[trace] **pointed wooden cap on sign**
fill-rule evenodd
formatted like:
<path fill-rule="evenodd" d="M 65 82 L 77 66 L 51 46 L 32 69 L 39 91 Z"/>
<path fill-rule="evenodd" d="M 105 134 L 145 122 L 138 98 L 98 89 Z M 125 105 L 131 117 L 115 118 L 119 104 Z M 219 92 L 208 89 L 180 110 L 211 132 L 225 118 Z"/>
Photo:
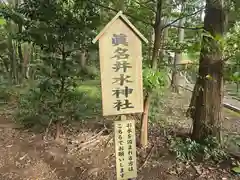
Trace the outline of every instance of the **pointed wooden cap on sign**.
<path fill-rule="evenodd" d="M 116 15 L 102 30 L 93 40 L 92 43 L 96 43 L 101 37 L 108 29 L 117 19 L 121 19 L 137 36 L 143 41 L 146 43 L 148 43 L 148 41 L 137 29 L 127 18 L 123 13 L 122 11 L 119 11 Z"/>

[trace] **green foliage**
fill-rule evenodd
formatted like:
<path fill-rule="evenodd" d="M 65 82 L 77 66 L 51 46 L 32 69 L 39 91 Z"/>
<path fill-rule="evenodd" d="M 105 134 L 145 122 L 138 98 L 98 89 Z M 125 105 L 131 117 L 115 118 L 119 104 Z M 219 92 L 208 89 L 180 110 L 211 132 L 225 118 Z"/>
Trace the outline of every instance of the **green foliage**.
<path fill-rule="evenodd" d="M 232 152 L 240 152 L 240 135 L 238 134 L 239 135 L 235 134 L 234 135 L 232 134 L 228 134 L 224 136 L 223 141 L 227 149 Z M 238 117 L 240 117 L 239 114 L 238 115 L 237 113 Z"/>
<path fill-rule="evenodd" d="M 99 69 L 95 68 L 97 67 L 91 66 L 86 66 L 85 68 L 81 69 L 80 76 L 81 74 L 81 79 L 84 81 L 91 79 L 99 79 L 100 77 L 100 73 Z"/>
<path fill-rule="evenodd" d="M 3 6 L 3 7 L 0 11 L 0 16 L 1 14 L 4 18 L 5 19 L 9 21 L 11 20 L 12 21 L 17 24 L 24 24 L 25 20 L 24 16 L 22 15 L 24 14 L 22 14 L 15 10 L 17 10 L 17 7 L 7 6 Z"/>
<path fill-rule="evenodd" d="M 45 92 L 41 92 L 40 88 L 34 88 L 27 92 L 22 94 L 18 106 L 18 111 L 16 114 L 16 121 L 21 124 L 28 128 L 32 128 L 36 130 L 41 131 L 48 125 L 51 119 L 53 123 L 59 120 L 63 123 L 67 123 L 70 121 L 77 121 L 86 119 L 91 118 L 100 114 L 101 106 L 101 102 L 100 89 L 96 87 L 90 86 L 86 86 L 82 85 L 75 88 L 70 88 L 63 96 L 64 100 L 61 105 L 61 107 L 57 105 L 59 105 L 59 99 L 53 94 Z"/>
<path fill-rule="evenodd" d="M 165 87 L 162 87 L 155 89 L 153 93 L 152 94 L 151 107 L 149 110 L 149 121 L 150 123 L 154 123 L 158 124 L 163 125 L 163 122 L 161 120 L 163 119 L 162 114 L 162 108 L 164 104 L 164 94 L 166 91 L 167 87 L 163 88 Z"/>
<path fill-rule="evenodd" d="M 144 68 L 143 71 L 143 84 L 145 92 L 151 92 L 157 89 L 157 88 L 161 88 L 166 86 L 167 82 L 167 72 L 165 71 L 158 71 L 154 70 L 151 68 Z"/>
<path fill-rule="evenodd" d="M 231 58 L 228 60 L 232 61 L 236 61 L 240 56 L 239 43 L 240 45 L 240 22 L 237 22 L 229 31 L 226 35 L 224 40 L 225 42 L 224 52 L 226 57 Z"/>
<path fill-rule="evenodd" d="M 235 167 L 231 169 L 231 170 L 237 174 L 240 174 L 240 166 L 236 167 Z"/>
<path fill-rule="evenodd" d="M 210 160 L 216 162 L 218 162 L 222 160 L 227 158 L 227 154 L 224 149 L 221 148 L 221 147 L 215 138 L 210 138 L 210 137 L 200 142 L 198 142 L 194 141 L 189 138 L 184 139 L 180 138 L 175 138 L 169 137 L 170 151 L 174 152 L 179 160 L 183 161 L 187 161 L 206 160 Z"/>
<path fill-rule="evenodd" d="M 231 77 L 231 80 L 236 83 L 240 83 L 240 71 L 236 72 L 235 71 Z"/>
<path fill-rule="evenodd" d="M 0 78 L 0 104 L 4 103 L 9 103 L 17 101 L 23 92 L 28 92 L 29 86 L 27 86 L 32 84 L 30 83 L 27 85 L 23 83 L 24 84 L 18 85 L 14 85 L 8 82 L 8 79 L 1 78 L 1 75 Z"/>
<path fill-rule="evenodd" d="M 240 52 L 239 48 L 240 40 L 240 23 L 238 22 L 233 26 L 227 34 L 225 38 L 225 45 L 224 52 L 227 59 L 228 57 L 228 61 L 227 68 L 226 66 L 224 77 L 225 75 L 225 79 L 231 82 L 238 84 L 240 83 Z"/>
<path fill-rule="evenodd" d="M 59 121 L 64 123 L 73 116 L 82 111 L 79 104 L 84 96 L 82 94 L 84 93 L 77 94 L 71 91 L 77 87 L 77 81 L 84 80 L 86 74 L 94 78 L 98 75 L 95 69 L 86 67 L 83 71 L 79 66 L 79 59 L 73 57 L 75 52 L 80 50 L 84 50 L 88 48 L 91 42 L 89 39 L 93 38 L 95 34 L 94 31 L 97 27 L 98 19 L 97 8 L 87 1 L 67 1 L 62 0 L 54 1 L 45 0 L 41 1 L 28 0 L 30 1 L 25 1 L 15 10 L 25 17 L 22 23 L 25 27 L 23 32 L 17 36 L 18 41 L 31 42 L 41 49 L 39 55 L 40 62 L 37 64 L 37 68 L 40 82 L 37 87 L 37 88 L 30 91 L 28 97 L 24 94 L 20 101 L 20 106 L 19 121 L 26 125 L 31 126 L 35 123 L 45 126 L 50 121 L 54 122 Z M 88 72 L 92 70 L 92 74 Z M 93 103 L 92 107 L 95 107 Z"/>
<path fill-rule="evenodd" d="M 156 12 L 156 2 L 139 0 L 137 1 L 113 1 L 97 0 L 93 1 L 83 0 L 79 1 L 75 0 L 43 0 L 39 1 L 35 0 L 27 0 L 16 3 L 12 1 L 7 5 L 0 4 L 0 66 L 0 73 L 6 77 L 10 76 L 16 78 L 23 76 L 24 62 L 20 57 L 23 52 L 23 43 L 27 44 L 32 51 L 28 62 L 26 62 L 32 73 L 30 77 L 40 82 L 37 87 L 26 93 L 21 96 L 20 103 L 19 121 L 31 126 L 36 122 L 45 126 L 51 120 L 56 121 L 61 120 L 62 122 L 71 119 L 72 115 L 78 117 L 84 113 L 88 114 L 88 110 L 92 111 L 96 111 L 95 106 L 99 107 L 99 104 L 89 98 L 100 100 L 91 96 L 98 95 L 98 91 L 91 91 L 95 88 L 86 88 L 84 91 L 82 86 L 79 93 L 78 82 L 88 79 L 99 79 L 99 72 L 96 66 L 96 62 L 90 62 L 86 67 L 81 69 L 78 55 L 74 58 L 76 52 L 88 52 L 93 51 L 95 54 L 97 46 L 91 44 L 91 41 L 96 34 L 96 31 L 102 28 L 103 24 L 100 20 L 100 14 L 103 21 L 109 21 L 115 13 L 109 11 L 109 7 L 119 10 L 124 9 L 125 14 L 130 14 L 129 18 L 138 29 L 150 40 L 153 34 L 153 22 Z M 168 34 L 167 43 L 163 45 L 163 49 L 167 52 L 186 52 L 196 57 L 201 48 L 201 39 L 204 32 L 185 28 L 185 38 L 184 42 L 179 43 L 176 35 L 178 28 L 175 28 L 173 23 Z M 158 109 L 161 104 L 161 93 L 167 83 L 167 71 L 163 69 L 155 71 L 150 68 L 144 68 L 143 73 L 143 81 L 145 93 L 154 92 L 157 98 L 154 98 L 153 105 L 150 109 L 150 119 L 157 119 Z M 239 25 L 235 25 L 227 37 L 224 45 L 221 37 L 217 36 L 214 39 L 225 46 L 225 54 L 233 56 L 230 61 L 235 62 L 229 76 L 232 81 L 239 81 L 239 75 L 235 66 L 239 59 Z M 186 11 L 181 13 L 177 10 L 181 1 L 174 1 L 176 7 L 172 8 L 173 2 L 169 1 L 164 1 L 162 5 L 162 18 L 157 20 L 168 23 L 180 16 L 190 14 L 198 10 L 202 3 L 200 1 L 190 0 L 186 3 Z M 200 17 L 196 15 L 187 17 L 184 26 L 195 27 L 201 27 L 203 24 Z M 143 56 L 145 57 L 152 53 L 151 42 L 147 45 L 143 45 Z M 6 87 L 2 89 L 2 98 L 6 97 L 9 91 Z M 196 71 L 196 66 L 190 66 L 189 71 Z M 23 57 L 28 57 L 25 53 Z"/>
<path fill-rule="evenodd" d="M 10 101 L 12 97 L 16 95 L 15 91 L 12 85 L 11 87 L 6 81 L 5 83 L 2 79 L 2 82 L 0 84 L 0 104 L 3 104 Z"/>
<path fill-rule="evenodd" d="M 28 21 L 25 25 L 27 29 L 22 37 L 26 40 L 32 41 L 46 50 L 51 51 L 49 52 L 57 51 L 62 44 L 63 41 L 68 47 L 64 50 L 72 52 L 74 50 L 70 47 L 78 48 L 78 49 L 83 48 L 90 43 L 89 38 L 93 37 L 95 34 L 93 33 L 96 27 L 98 20 L 98 14 L 96 14 L 96 8 L 92 4 L 87 1 L 75 2 L 77 1 L 67 2 L 63 0 L 57 1 L 47 1 L 43 2 L 29 1 L 23 3 L 19 11 L 25 15 Z"/>
<path fill-rule="evenodd" d="M 0 18 L 0 26 L 3 25 L 5 25 L 6 24 L 6 20 L 2 18 Z"/>

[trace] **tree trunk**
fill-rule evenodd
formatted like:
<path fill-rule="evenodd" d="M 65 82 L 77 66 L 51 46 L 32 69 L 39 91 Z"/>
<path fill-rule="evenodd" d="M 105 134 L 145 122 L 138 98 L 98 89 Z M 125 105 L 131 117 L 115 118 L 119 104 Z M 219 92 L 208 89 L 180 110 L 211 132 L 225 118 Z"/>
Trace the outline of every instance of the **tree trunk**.
<path fill-rule="evenodd" d="M 7 73 L 11 72 L 9 70 L 9 66 L 8 59 L 4 57 L 1 57 L 1 58 L 3 62 L 4 67 Z"/>
<path fill-rule="evenodd" d="M 9 35 L 8 40 L 8 48 L 9 52 L 8 53 L 10 61 L 10 76 L 13 84 L 17 84 L 18 82 L 17 64 L 14 48 L 13 43 L 11 38 Z"/>
<path fill-rule="evenodd" d="M 30 64 L 34 59 L 34 45 L 32 44 L 28 44 L 27 48 L 25 49 L 28 49 L 29 52 L 28 53 L 24 53 L 24 55 L 26 55 L 25 61 L 24 65 L 25 63 L 25 78 L 27 79 L 32 78 L 30 72 Z"/>
<path fill-rule="evenodd" d="M 181 51 L 177 50 L 175 53 L 175 55 L 174 59 L 172 75 L 171 86 L 173 92 L 179 93 L 179 76 L 180 76 L 178 72 L 178 66 L 181 62 L 182 58 L 182 54 Z M 181 44 L 184 40 L 184 29 L 179 27 L 183 27 L 185 22 L 185 18 L 183 18 L 179 20 L 178 37 L 179 44 L 180 42 Z M 184 9 L 184 4 L 182 4 L 181 10 L 181 14 L 183 13 L 185 8 Z"/>
<path fill-rule="evenodd" d="M 21 77 L 19 78 L 23 79 L 25 73 L 24 72 L 24 59 L 22 51 L 22 47 L 20 42 L 17 42 L 18 55 L 19 59 L 19 64 Z"/>
<path fill-rule="evenodd" d="M 31 58 L 31 54 L 32 48 L 30 48 L 31 46 L 31 44 L 23 44 L 23 59 L 22 68 L 22 72 L 23 78 L 29 79 L 28 78 L 28 71 L 29 59 Z"/>
<path fill-rule="evenodd" d="M 177 68 L 177 64 L 180 64 L 177 62 L 181 61 L 179 59 L 179 57 L 176 53 L 173 59 L 174 60 L 173 65 L 172 73 L 171 84 L 171 88 L 173 92 L 178 93 L 179 93 L 179 91 L 178 84 L 179 86 L 178 79 L 179 81 L 178 73 L 179 75 Z"/>
<path fill-rule="evenodd" d="M 55 141 L 57 141 L 58 142 L 60 138 L 61 132 L 61 122 L 57 121 L 56 124 L 56 130 Z"/>
<path fill-rule="evenodd" d="M 220 139 L 220 134 L 222 119 L 222 110 L 223 88 L 223 70 L 224 64 L 222 58 L 222 51 L 220 45 L 217 41 L 215 37 L 223 36 L 225 29 L 226 29 L 225 14 L 223 7 L 223 4 L 221 0 L 206 0 L 206 14 L 204 20 L 204 29 L 211 34 L 212 38 L 208 36 L 203 36 L 201 53 L 200 55 L 200 59 L 199 74 L 197 82 L 195 86 L 195 92 L 193 92 L 192 99 L 195 109 L 192 113 L 193 123 L 193 127 L 192 138 L 198 141 L 210 136 L 216 137 Z"/>
<path fill-rule="evenodd" d="M 24 57 L 23 53 L 22 46 L 21 42 L 17 42 L 17 46 L 19 61 L 19 65 L 20 73 L 19 73 L 20 75 L 19 80 L 22 82 L 25 77 L 25 71 L 26 73 L 25 66 Z M 21 35 L 22 31 L 22 25 L 19 24 L 18 27 L 18 33 L 20 33 Z"/>
<path fill-rule="evenodd" d="M 64 107 L 64 97 L 66 89 L 66 76 L 61 76 L 60 83 L 59 96 L 57 98 L 59 99 L 58 106 L 58 110 L 60 110 L 64 108 L 63 105 Z M 62 70 L 66 69 L 67 57 L 65 52 L 65 48 L 64 44 L 63 44 L 61 52 L 61 58 L 60 67 L 60 71 L 62 68 Z M 56 133 L 55 140 L 57 140 L 58 141 L 61 134 L 61 128 L 62 130 L 61 126 L 62 122 L 60 121 L 64 120 L 60 117 L 59 116 L 56 122 Z"/>
<path fill-rule="evenodd" d="M 236 83 L 237 87 L 237 93 L 239 93 L 239 82 Z"/>
<path fill-rule="evenodd" d="M 198 97 L 200 88 L 199 81 L 199 79 L 197 79 L 196 84 L 194 86 L 193 92 L 189 107 L 187 111 L 187 117 L 189 117 L 193 119 L 194 118 L 195 110 L 196 98 Z"/>
<path fill-rule="evenodd" d="M 86 68 L 86 64 L 87 60 L 86 53 L 87 52 L 84 51 L 80 52 L 80 65 L 82 69 L 85 69 Z"/>
<path fill-rule="evenodd" d="M 167 27 L 166 29 L 165 27 L 163 34 L 164 32 L 163 37 L 163 44 L 165 47 L 168 42 L 169 31 L 169 27 Z M 168 23 L 170 18 L 168 17 L 167 16 L 164 22 L 164 24 L 167 24 Z M 167 55 L 165 48 L 163 50 L 163 55 Z"/>
<path fill-rule="evenodd" d="M 162 60 L 163 62 L 164 57 L 166 54 L 165 49 L 164 51 L 165 47 L 164 46 L 166 45 L 168 36 L 168 28 L 165 28 L 162 33 L 161 38 L 161 46 L 159 52 L 160 50 L 159 55 L 159 63 L 158 63 L 159 65 Z M 164 17 L 163 22 L 162 20 L 163 24 L 167 24 L 169 19 L 168 17 Z M 159 68 L 161 68 L 160 66 Z"/>
<path fill-rule="evenodd" d="M 156 70 L 157 68 L 158 58 L 159 52 L 161 45 L 161 38 L 162 30 L 161 26 L 162 8 L 162 1 L 160 0 L 157 3 L 157 11 L 155 19 L 154 32 L 155 37 L 154 40 L 154 44 L 152 54 L 151 64 L 151 68 Z M 140 143 L 143 148 L 147 147 L 148 141 L 148 116 L 149 108 L 151 100 L 151 93 L 149 92 L 148 91 L 146 97 L 145 95 L 144 104 L 144 110 L 141 121 L 141 133 L 140 137 L 141 141 Z"/>
<path fill-rule="evenodd" d="M 142 115 L 142 122 L 141 135 L 140 139 L 141 138 L 140 140 L 141 144 L 142 147 L 146 147 L 148 143 L 148 121 L 149 109 L 150 103 L 151 97 L 150 99 L 150 94 L 148 95 L 146 95 L 144 101 L 144 111 Z"/>

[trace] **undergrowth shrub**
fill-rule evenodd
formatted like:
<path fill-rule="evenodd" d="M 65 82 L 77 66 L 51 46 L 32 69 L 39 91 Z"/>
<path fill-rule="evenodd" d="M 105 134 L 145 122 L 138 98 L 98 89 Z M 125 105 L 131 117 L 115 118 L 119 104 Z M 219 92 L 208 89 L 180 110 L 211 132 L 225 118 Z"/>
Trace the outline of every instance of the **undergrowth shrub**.
<path fill-rule="evenodd" d="M 35 88 L 26 93 L 22 94 L 19 100 L 18 107 L 18 111 L 16 114 L 16 121 L 21 124 L 28 128 L 33 128 L 34 130 L 41 131 L 49 125 L 50 121 L 54 122 L 59 120 L 63 123 L 69 123 L 70 121 L 83 120 L 99 115 L 101 110 L 101 102 L 100 89 L 97 87 L 85 86 L 83 85 L 78 87 L 70 89 L 66 92 L 64 94 L 62 102 L 62 107 L 58 107 L 59 99 L 52 93 L 42 93 L 39 88 Z"/>
<path fill-rule="evenodd" d="M 163 86 L 162 88 L 160 88 L 154 91 L 152 95 L 153 97 L 151 101 L 151 105 L 150 106 L 151 108 L 149 110 L 149 122 L 152 123 L 159 123 L 163 117 L 162 118 L 163 113 L 162 115 L 162 109 L 164 105 L 165 101 L 165 97 L 164 94 L 165 90 Z"/>
<path fill-rule="evenodd" d="M 182 138 L 178 137 L 172 138 L 173 137 L 168 137 L 170 149 L 170 151 L 176 154 L 177 159 L 178 159 L 182 161 L 201 161 L 205 160 L 212 161 L 216 163 L 217 163 L 227 158 L 228 158 L 228 154 L 226 153 L 225 149 L 222 148 L 215 138 L 210 137 L 201 141 L 202 142 L 197 142 L 188 138 Z"/>
<path fill-rule="evenodd" d="M 157 69 L 157 71 L 153 69 L 148 67 L 144 67 L 143 72 L 143 78 L 144 94 L 151 93 L 152 97 L 151 99 L 151 103 L 149 111 L 149 122 L 151 123 L 158 122 L 160 113 L 160 108 L 163 104 L 164 91 L 166 90 L 167 84 L 167 73 L 166 69 L 163 69 L 159 71 Z"/>
<path fill-rule="evenodd" d="M 0 86 L 0 104 L 5 104 L 9 102 L 14 99 L 18 98 L 19 94 L 19 90 L 18 87 L 5 83 L 1 83 Z"/>
<path fill-rule="evenodd" d="M 11 97 L 13 93 L 9 88 L 5 86 L 1 86 L 0 89 L 0 101 L 1 105 L 3 103 L 5 103 L 10 100 L 10 96 Z"/>

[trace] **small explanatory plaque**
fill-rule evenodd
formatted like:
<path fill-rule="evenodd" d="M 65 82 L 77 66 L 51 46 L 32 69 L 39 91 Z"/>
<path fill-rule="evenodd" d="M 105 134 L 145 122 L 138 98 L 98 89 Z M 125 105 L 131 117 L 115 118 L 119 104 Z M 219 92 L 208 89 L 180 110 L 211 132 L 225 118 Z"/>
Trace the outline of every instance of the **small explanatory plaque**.
<path fill-rule="evenodd" d="M 126 120 L 124 121 L 115 121 L 115 143 L 116 163 L 117 179 L 120 180 L 126 180 L 130 178 L 134 178 L 137 177 L 136 155 L 136 150 L 135 129 L 135 125 L 134 120 Z"/>

